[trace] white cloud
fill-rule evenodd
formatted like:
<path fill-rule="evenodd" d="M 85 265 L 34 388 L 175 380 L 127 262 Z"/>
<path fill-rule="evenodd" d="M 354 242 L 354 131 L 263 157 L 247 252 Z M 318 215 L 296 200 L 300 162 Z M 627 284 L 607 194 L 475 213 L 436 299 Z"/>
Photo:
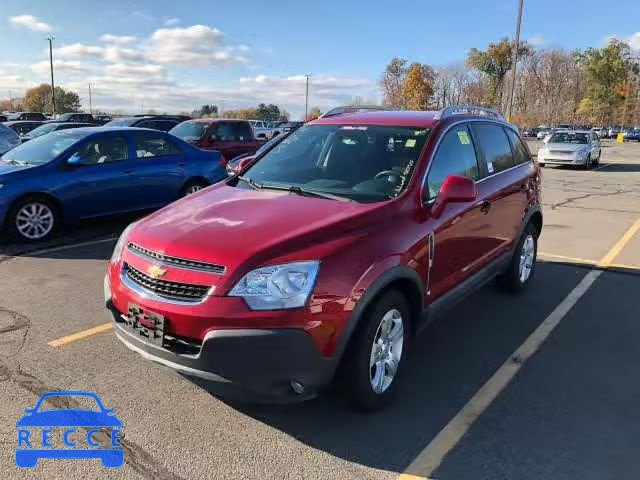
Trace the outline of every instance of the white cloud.
<path fill-rule="evenodd" d="M 54 70 L 57 71 L 68 72 L 83 73 L 92 71 L 94 67 L 83 63 L 79 61 L 72 61 L 58 60 L 54 62 Z M 48 60 L 44 60 L 32 64 L 28 67 L 36 74 L 47 74 L 50 70 L 50 64 Z"/>
<path fill-rule="evenodd" d="M 169 18 L 163 22 L 164 26 L 174 26 L 180 23 L 180 19 L 176 18 Z"/>
<path fill-rule="evenodd" d="M 10 23 L 16 26 L 24 27 L 31 30 L 35 31 L 44 32 L 50 32 L 52 29 L 50 25 L 44 22 L 39 21 L 35 16 L 25 14 L 23 15 L 14 16 L 9 18 Z"/>
<path fill-rule="evenodd" d="M 226 51 L 219 50 L 223 35 L 218 29 L 202 25 L 195 25 L 187 28 L 158 29 L 151 35 L 148 45 L 148 55 L 156 61 L 161 63 L 194 65 L 203 66 L 218 65 L 232 62 L 235 58 Z"/>
<path fill-rule="evenodd" d="M 635 51 L 640 52 L 640 31 L 633 34 L 629 37 L 628 37 L 627 41 L 629 44 L 631 49 Z"/>
<path fill-rule="evenodd" d="M 104 53 L 104 48 L 97 46 L 92 46 L 86 45 L 79 43 L 74 44 L 61 46 L 55 49 L 55 55 L 62 57 L 102 57 Z"/>
<path fill-rule="evenodd" d="M 135 63 L 147 61 L 146 60 L 145 54 L 141 51 L 128 48 L 112 47 L 107 47 L 104 52 L 104 60 L 115 63 L 122 63 L 131 62 Z"/>
<path fill-rule="evenodd" d="M 544 38 L 540 35 L 535 35 L 531 37 L 526 41 L 530 44 L 535 47 L 544 45 L 546 43 Z"/>
<path fill-rule="evenodd" d="M 157 75 L 166 73 L 163 66 L 150 64 L 144 65 L 111 64 L 106 66 L 103 70 L 108 74 L 112 74 L 135 75 L 139 74 L 146 75 Z"/>
<path fill-rule="evenodd" d="M 640 53 L 640 31 L 630 35 L 627 37 L 622 35 L 614 34 L 610 34 L 605 36 L 602 40 L 601 46 L 605 46 L 612 40 L 619 40 L 627 43 L 631 49 L 637 54 Z"/>
<path fill-rule="evenodd" d="M 120 45 L 130 43 L 136 40 L 136 37 L 127 35 L 122 36 L 109 34 L 105 34 L 100 37 L 100 41 L 111 44 L 116 44 Z"/>

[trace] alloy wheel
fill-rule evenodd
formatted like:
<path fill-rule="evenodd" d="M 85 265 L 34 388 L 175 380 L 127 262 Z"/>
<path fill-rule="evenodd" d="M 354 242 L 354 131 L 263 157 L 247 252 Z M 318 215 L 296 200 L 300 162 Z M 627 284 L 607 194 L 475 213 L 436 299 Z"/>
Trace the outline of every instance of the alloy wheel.
<path fill-rule="evenodd" d="M 24 237 L 30 240 L 38 240 L 47 236 L 52 230 L 54 226 L 54 214 L 51 208 L 46 204 L 39 202 L 32 202 L 24 205 L 20 208 L 16 214 L 15 221 L 16 230 Z"/>
<path fill-rule="evenodd" d="M 528 235 L 523 243 L 522 249 L 520 257 L 519 270 L 519 274 L 520 282 L 523 284 L 528 280 L 531 274 L 533 267 L 534 258 L 535 254 L 535 245 L 534 240 L 532 235 Z"/>
<path fill-rule="evenodd" d="M 404 340 L 404 333 L 403 320 L 400 312 L 395 309 L 391 309 L 383 315 L 376 332 L 371 350 L 370 361 L 370 381 L 373 391 L 378 394 L 385 392 L 390 386 L 395 378 L 402 355 L 402 351 Z"/>
<path fill-rule="evenodd" d="M 197 192 L 203 189 L 204 188 L 202 185 L 198 184 L 193 184 L 186 189 L 186 195 L 189 195 Z"/>

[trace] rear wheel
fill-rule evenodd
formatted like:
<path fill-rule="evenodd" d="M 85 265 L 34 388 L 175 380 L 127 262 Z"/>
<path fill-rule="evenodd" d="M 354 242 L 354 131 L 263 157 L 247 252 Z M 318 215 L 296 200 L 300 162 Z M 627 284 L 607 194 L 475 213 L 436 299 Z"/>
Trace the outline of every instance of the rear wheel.
<path fill-rule="evenodd" d="M 58 224 L 58 211 L 54 204 L 49 200 L 45 198 L 33 197 L 28 197 L 18 201 L 13 205 L 8 216 L 9 228 L 14 237 L 22 241 L 33 242 L 43 240 L 50 237 L 54 232 Z"/>
<path fill-rule="evenodd" d="M 587 171 L 592 169 L 592 162 L 591 157 L 592 156 L 588 155 L 585 161 L 585 164 L 584 169 L 587 170 Z"/>
<path fill-rule="evenodd" d="M 534 276 L 537 256 L 537 241 L 538 233 L 535 227 L 529 223 L 523 232 L 519 240 L 512 258 L 506 271 L 498 277 L 498 284 L 506 290 L 513 292 L 518 292 L 524 289 Z"/>
<path fill-rule="evenodd" d="M 364 410 L 375 410 L 383 407 L 391 401 L 395 393 L 399 374 L 406 356 L 410 317 L 410 309 L 405 297 L 397 291 L 391 290 L 381 296 L 368 311 L 359 329 L 355 334 L 340 372 L 342 387 L 355 407 Z"/>
<path fill-rule="evenodd" d="M 182 190 L 182 196 L 187 196 L 197 192 L 208 186 L 208 183 L 202 180 L 192 180 L 185 185 Z"/>

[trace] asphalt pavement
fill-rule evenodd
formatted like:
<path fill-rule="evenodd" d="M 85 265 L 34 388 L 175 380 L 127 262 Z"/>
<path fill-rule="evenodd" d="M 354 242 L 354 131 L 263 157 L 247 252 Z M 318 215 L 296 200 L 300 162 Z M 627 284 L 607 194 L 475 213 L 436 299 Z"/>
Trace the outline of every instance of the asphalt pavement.
<path fill-rule="evenodd" d="M 640 325 L 637 320 L 640 279 L 640 232 L 628 234 L 640 217 L 640 144 L 604 143 L 601 169 L 589 172 L 547 166 L 543 172 L 544 227 L 536 280 L 523 295 L 507 295 L 490 285 L 475 293 L 430 327 L 416 342 L 403 377 L 398 401 L 387 410 L 373 414 L 354 413 L 332 392 L 303 404 L 283 406 L 246 405 L 222 396 L 205 382 L 194 381 L 145 360 L 125 348 L 108 328 L 92 334 L 71 336 L 105 324 L 110 320 L 103 307 L 102 277 L 116 237 L 127 221 L 89 224 L 42 245 L 24 246 L 7 243 L 0 245 L 0 470 L 5 478 L 241 479 L 396 479 L 401 478 L 474 479 L 553 479 L 637 478 L 640 415 L 636 407 L 640 389 L 636 366 L 639 360 Z M 125 460 L 123 468 L 106 470 L 98 460 L 41 460 L 33 470 L 18 469 L 13 462 L 18 433 L 15 424 L 26 408 L 32 408 L 42 393 L 55 390 L 83 390 L 97 393 L 107 408 L 113 408 L 123 423 Z M 600 273 L 512 378 L 486 407 L 479 410 L 450 448 L 445 449 L 435 468 L 426 471 L 417 460 L 426 451 L 436 451 L 444 431 L 518 350 L 594 270 Z M 58 348 L 48 343 L 67 338 Z"/>

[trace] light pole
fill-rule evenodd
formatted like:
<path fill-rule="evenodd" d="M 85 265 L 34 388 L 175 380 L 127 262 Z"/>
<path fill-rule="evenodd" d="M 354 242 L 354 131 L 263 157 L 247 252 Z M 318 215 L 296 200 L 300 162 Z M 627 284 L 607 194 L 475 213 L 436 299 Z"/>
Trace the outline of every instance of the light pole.
<path fill-rule="evenodd" d="M 52 42 L 55 38 L 54 34 L 46 38 L 49 43 L 50 68 L 51 76 L 51 82 L 52 104 L 52 117 L 55 117 L 56 110 L 55 99 L 54 70 L 53 72 L 52 48 Z"/>
<path fill-rule="evenodd" d="M 91 83 L 88 83 L 89 99 L 89 113 L 92 114 L 92 96 Z"/>
<path fill-rule="evenodd" d="M 305 75 L 306 79 L 306 84 L 305 103 L 305 115 L 304 120 L 307 121 L 308 111 L 308 100 L 309 84 L 309 80 L 310 74 L 307 74 Z"/>
<path fill-rule="evenodd" d="M 516 32 L 515 38 L 515 42 L 513 54 L 512 67 L 513 71 L 512 74 L 511 91 L 508 110 L 509 114 L 507 118 L 510 122 L 513 112 L 512 113 L 513 106 L 513 101 L 515 90 L 516 78 L 517 62 L 518 56 L 519 42 L 521 23 L 523 4 L 523 0 L 519 0 L 518 13 Z"/>

